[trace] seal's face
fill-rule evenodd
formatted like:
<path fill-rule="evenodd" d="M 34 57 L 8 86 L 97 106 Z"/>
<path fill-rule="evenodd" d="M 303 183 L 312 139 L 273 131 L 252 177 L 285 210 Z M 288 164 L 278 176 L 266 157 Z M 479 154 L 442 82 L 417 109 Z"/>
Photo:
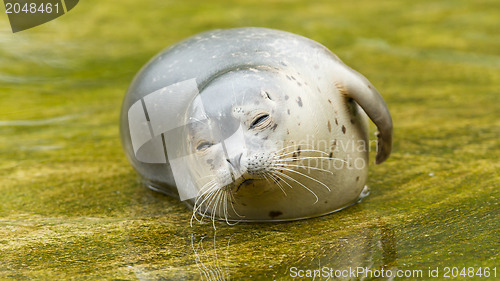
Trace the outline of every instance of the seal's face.
<path fill-rule="evenodd" d="M 288 215 L 293 216 L 303 208 L 307 208 L 323 197 L 336 195 L 325 182 L 335 176 L 331 170 L 332 164 L 336 161 L 341 164 L 344 160 L 334 157 L 329 144 L 319 149 L 308 138 L 328 139 L 330 132 L 326 130 L 318 130 L 318 121 L 327 124 L 327 114 L 322 114 L 325 107 L 329 113 L 332 109 L 326 98 L 324 103 L 316 102 L 318 93 L 312 89 L 299 77 L 280 72 L 252 69 L 245 69 L 226 73 L 210 82 L 208 86 L 201 90 L 188 109 L 186 119 L 190 124 L 186 132 L 190 160 L 189 164 L 191 175 L 198 190 L 198 196 L 194 203 L 193 214 L 198 213 L 231 220 L 243 219 L 247 217 L 263 218 Z M 323 208 L 318 203 L 315 208 Z M 322 201 L 327 206 L 329 201 Z"/>
<path fill-rule="evenodd" d="M 284 140 L 278 128 L 283 118 L 283 113 L 279 106 L 280 102 L 284 97 L 280 85 L 273 82 L 273 74 L 259 71 L 254 69 L 248 69 L 228 73 L 211 82 L 192 103 L 188 112 L 190 123 L 187 134 L 188 140 L 188 149 L 191 154 L 194 177 L 200 181 L 196 183 L 201 194 L 211 191 L 223 190 L 235 193 L 251 187 L 254 195 L 264 192 L 271 187 L 267 182 L 270 178 L 270 173 L 276 153 Z"/>

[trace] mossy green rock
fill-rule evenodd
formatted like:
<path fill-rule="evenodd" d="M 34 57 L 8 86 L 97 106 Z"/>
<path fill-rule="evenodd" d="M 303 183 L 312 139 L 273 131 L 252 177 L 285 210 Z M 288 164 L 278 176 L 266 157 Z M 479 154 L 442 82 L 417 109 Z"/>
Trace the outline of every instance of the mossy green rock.
<path fill-rule="evenodd" d="M 0 16 L 0 252 L 0 279 L 80 280 L 211 280 L 215 279 L 252 280 L 289 280 L 293 274 L 293 268 L 314 270 L 325 267 L 339 270 L 358 266 L 378 270 L 423 270 L 422 280 L 428 280 L 428 270 L 438 268 L 442 280 L 445 267 L 492 269 L 498 265 L 499 239 L 500 113 L 500 39 L 497 32 L 500 7 L 499 1 L 360 1 L 273 1 L 260 4 L 252 1 L 177 2 L 127 1 L 82 1 L 69 13 L 52 22 L 12 35 L 6 16 Z M 125 158 L 119 141 L 118 118 L 122 97 L 135 73 L 158 51 L 184 38 L 204 30 L 241 26 L 262 26 L 290 31 L 310 38 L 328 47 L 349 65 L 363 74 L 380 90 L 390 108 L 395 128 L 393 155 L 381 166 L 371 166 L 368 183 L 372 192 L 364 201 L 341 212 L 318 218 L 288 223 L 227 225 L 216 221 L 216 234 L 211 222 L 189 225 L 191 213 L 182 203 L 145 189 Z M 497 280 L 491 276 L 456 278 L 463 280 Z"/>

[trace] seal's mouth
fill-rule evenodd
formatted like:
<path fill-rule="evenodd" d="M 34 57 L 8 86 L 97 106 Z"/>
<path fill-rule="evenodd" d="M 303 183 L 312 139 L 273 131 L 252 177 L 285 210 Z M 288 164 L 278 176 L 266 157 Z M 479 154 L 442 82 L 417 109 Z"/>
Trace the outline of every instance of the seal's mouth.
<path fill-rule="evenodd" d="M 236 193 L 240 188 L 240 187 L 249 185 L 250 184 L 255 180 L 252 179 L 245 179 L 244 181 L 239 184 L 236 188 Z"/>

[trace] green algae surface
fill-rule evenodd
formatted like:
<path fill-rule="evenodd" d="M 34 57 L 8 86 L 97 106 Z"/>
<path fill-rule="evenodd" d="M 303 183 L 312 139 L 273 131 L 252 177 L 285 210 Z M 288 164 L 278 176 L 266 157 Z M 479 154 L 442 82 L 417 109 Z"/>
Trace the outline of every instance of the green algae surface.
<path fill-rule="evenodd" d="M 0 280 L 328 280 L 324 272 L 362 268 L 378 272 L 407 274 L 396 280 L 497 280 L 499 246 L 500 118 L 500 38 L 498 34 L 500 4 L 494 0 L 468 1 L 301 1 L 283 0 L 260 3 L 252 1 L 89 1 L 80 2 L 71 12 L 49 23 L 15 34 L 11 33 L 6 14 L 0 16 Z M 371 165 L 368 183 L 372 192 L 364 201 L 340 212 L 318 218 L 288 223 L 227 225 L 216 221 L 216 232 L 210 222 L 190 225 L 191 212 L 181 202 L 145 189 L 125 158 L 119 139 L 118 120 L 122 97 L 135 73 L 156 53 L 167 46 L 201 31 L 242 26 L 260 26 L 285 30 L 308 37 L 327 46 L 350 66 L 362 73 L 379 89 L 388 104 L 394 120 L 394 149 L 390 159 L 380 166 Z M 390 280 L 386 277 L 351 275 L 329 280 Z M 323 272 L 323 276 L 307 277 L 315 270 Z"/>

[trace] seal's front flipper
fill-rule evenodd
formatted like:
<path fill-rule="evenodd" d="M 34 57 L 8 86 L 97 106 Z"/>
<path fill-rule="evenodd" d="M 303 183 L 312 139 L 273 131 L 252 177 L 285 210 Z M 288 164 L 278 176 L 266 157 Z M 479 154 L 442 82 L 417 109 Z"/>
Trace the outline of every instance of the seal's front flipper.
<path fill-rule="evenodd" d="M 359 202 L 369 195 L 370 195 L 371 190 L 369 186 L 367 185 L 365 185 L 363 189 L 359 195 L 358 199 L 358 203 Z"/>
<path fill-rule="evenodd" d="M 376 160 L 375 163 L 379 164 L 385 161 L 390 155 L 392 148 L 392 127 L 393 129 L 392 119 L 387 106 L 382 97 L 372 84 L 362 75 L 343 64 L 345 71 L 342 71 L 338 81 L 339 81 L 336 85 L 340 92 L 346 96 L 355 100 L 363 109 L 377 127 L 379 132 L 377 135 L 378 139 Z"/>

